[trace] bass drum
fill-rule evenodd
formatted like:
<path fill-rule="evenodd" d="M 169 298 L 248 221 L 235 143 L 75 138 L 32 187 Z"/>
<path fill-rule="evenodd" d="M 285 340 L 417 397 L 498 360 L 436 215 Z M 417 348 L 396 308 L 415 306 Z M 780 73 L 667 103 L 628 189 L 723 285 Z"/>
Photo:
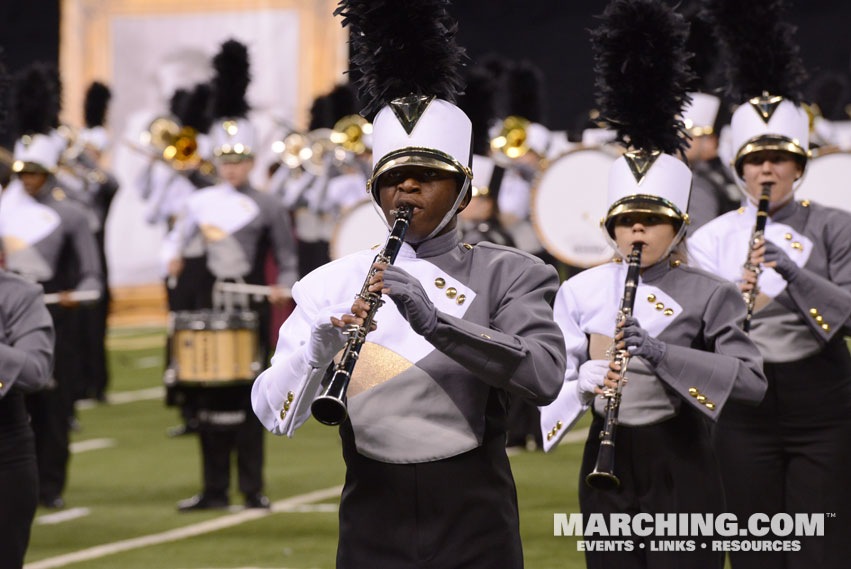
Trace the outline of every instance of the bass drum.
<path fill-rule="evenodd" d="M 388 229 L 377 213 L 371 199 L 366 199 L 343 211 L 333 233 L 330 243 L 330 258 L 335 260 L 356 252 L 382 245 L 387 240 Z"/>
<path fill-rule="evenodd" d="M 809 161 L 804 178 L 796 193 L 796 199 L 807 199 L 822 205 L 851 212 L 851 190 L 848 189 L 848 185 L 851 180 L 851 152 L 836 152 L 822 155 Z"/>
<path fill-rule="evenodd" d="M 614 253 L 600 228 L 600 222 L 607 210 L 607 185 L 609 170 L 616 157 L 612 154 L 599 148 L 592 147 L 572 150 L 552 160 L 539 176 L 531 193 L 531 220 L 539 239 L 549 253 L 561 261 L 575 267 L 587 268 L 601 264 L 611 259 Z"/>

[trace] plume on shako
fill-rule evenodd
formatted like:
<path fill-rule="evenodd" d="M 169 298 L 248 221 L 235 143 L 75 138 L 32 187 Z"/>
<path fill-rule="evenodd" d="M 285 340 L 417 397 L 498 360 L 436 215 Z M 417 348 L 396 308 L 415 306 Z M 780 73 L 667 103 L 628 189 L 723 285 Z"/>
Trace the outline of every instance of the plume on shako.
<path fill-rule="evenodd" d="M 84 113 L 85 123 L 88 128 L 92 128 L 104 125 L 108 106 L 111 96 L 111 90 L 104 84 L 96 81 L 91 84 L 86 93 L 84 107 Z"/>
<path fill-rule="evenodd" d="M 52 129 L 57 126 L 60 107 L 60 86 L 55 68 L 41 63 L 35 63 L 17 74 L 12 87 L 13 110 L 16 121 L 16 131 L 19 138 L 15 145 L 13 171 L 20 173 L 26 172 L 45 173 L 53 171 L 57 166 L 64 144 L 58 137 L 51 136 Z"/>
<path fill-rule="evenodd" d="M 256 138 L 254 128 L 246 118 L 249 108 L 245 95 L 250 82 L 250 66 L 248 50 L 244 43 L 231 39 L 222 44 L 219 51 L 213 59 L 214 76 L 212 80 L 212 116 L 215 121 L 211 134 L 213 140 L 214 154 L 218 159 L 239 160 L 252 157 Z"/>
<path fill-rule="evenodd" d="M 389 169 L 410 165 L 441 169 L 457 174 L 460 190 L 457 204 L 463 200 L 472 179 L 471 162 L 471 143 L 472 129 L 470 119 L 454 104 L 463 83 L 460 70 L 465 51 L 454 42 L 457 26 L 447 11 L 448 0 L 341 0 L 334 14 L 342 16 L 342 24 L 350 30 L 352 74 L 364 107 L 361 113 L 369 119 L 373 114 L 373 173 L 368 183 L 374 202 L 378 202 L 376 180 Z M 454 214 L 454 208 L 434 231 L 441 230 Z"/>
<path fill-rule="evenodd" d="M 801 90 L 807 75 L 799 54 L 798 47 L 793 40 L 795 27 L 781 20 L 787 8 L 785 0 L 755 0 L 743 3 L 732 0 L 704 0 L 704 14 L 713 27 L 721 45 L 726 73 L 728 94 L 741 105 L 733 116 L 731 124 L 732 141 L 735 153 L 734 166 L 740 178 L 743 158 L 750 153 L 762 150 L 781 150 L 792 153 L 804 167 L 808 156 L 809 119 L 800 105 L 802 95 Z"/>
<path fill-rule="evenodd" d="M 617 134 L 617 139 L 628 151 L 612 165 L 608 186 L 608 213 L 603 223 L 610 238 L 614 235 L 614 220 L 618 215 L 629 212 L 652 213 L 670 218 L 679 226 L 679 238 L 684 232 L 691 181 L 691 170 L 675 155 L 683 154 L 687 143 L 684 125 L 681 116 L 683 105 L 689 102 L 688 87 L 693 75 L 688 66 L 689 55 L 685 50 L 688 27 L 682 16 L 661 0 L 613 0 L 601 16 L 602 23 L 591 33 L 595 62 L 597 101 L 602 121 Z"/>

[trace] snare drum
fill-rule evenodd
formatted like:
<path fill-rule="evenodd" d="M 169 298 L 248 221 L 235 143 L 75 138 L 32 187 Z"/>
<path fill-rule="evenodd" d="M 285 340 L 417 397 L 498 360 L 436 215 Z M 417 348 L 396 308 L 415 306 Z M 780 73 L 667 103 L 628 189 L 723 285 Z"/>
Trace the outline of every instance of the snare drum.
<path fill-rule="evenodd" d="M 851 212 L 851 192 L 848 188 L 848 184 L 851 179 L 851 152 L 836 152 L 819 156 L 809 161 L 806 167 L 806 172 L 800 186 L 796 191 L 796 199 L 808 199 L 822 205 Z"/>
<path fill-rule="evenodd" d="M 587 268 L 609 261 L 614 253 L 600 228 L 600 220 L 605 216 L 607 209 L 607 186 L 609 170 L 616 158 L 613 154 L 597 148 L 581 148 L 568 152 L 553 160 L 540 174 L 532 191 L 531 200 L 531 220 L 539 239 L 549 253 L 564 263 L 577 267 Z"/>
<path fill-rule="evenodd" d="M 229 312 L 216 310 L 183 311 L 175 314 L 170 328 L 171 334 L 170 375 L 171 381 L 181 384 L 213 387 L 253 381 L 261 370 L 258 331 L 258 313 L 247 310 Z"/>
<path fill-rule="evenodd" d="M 388 231 L 387 227 L 380 217 L 371 200 L 367 199 L 362 201 L 343 211 L 337 224 L 330 242 L 330 258 L 335 260 L 356 252 L 372 248 L 376 245 L 382 245 L 387 239 Z"/>

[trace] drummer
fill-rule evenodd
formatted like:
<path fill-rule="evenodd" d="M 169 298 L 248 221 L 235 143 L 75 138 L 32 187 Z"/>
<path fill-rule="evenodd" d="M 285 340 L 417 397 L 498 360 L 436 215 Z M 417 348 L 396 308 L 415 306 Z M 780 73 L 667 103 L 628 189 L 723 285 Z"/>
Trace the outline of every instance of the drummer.
<path fill-rule="evenodd" d="M 213 108 L 216 118 L 211 134 L 218 173 L 223 180 L 221 184 L 196 191 L 190 197 L 168 240 L 164 256 L 168 261 L 168 273 L 177 277 L 182 269 L 181 249 L 199 232 L 205 243 L 208 267 L 218 280 L 230 280 L 252 284 L 265 284 L 264 272 L 267 252 L 271 249 L 277 265 L 277 284 L 271 287 L 269 301 L 278 305 L 288 300 L 287 290 L 296 280 L 297 261 L 288 213 L 275 198 L 251 188 L 248 179 L 254 165 L 255 129 L 245 116 L 249 108 L 243 97 L 248 84 L 248 52 L 244 45 L 230 39 L 213 60 L 217 73 L 214 82 Z M 210 388 L 196 388 L 197 403 L 204 474 L 204 488 L 201 493 L 178 504 L 179 511 L 185 511 L 227 507 L 231 450 L 236 448 L 239 468 L 239 487 L 245 498 L 245 507 L 269 507 L 269 500 L 262 492 L 263 428 L 250 409 L 250 385 Z M 265 363 L 269 350 L 269 311 L 267 305 L 252 303 L 252 308 L 259 313 L 260 352 Z M 222 70 L 239 70 L 235 78 Z"/>

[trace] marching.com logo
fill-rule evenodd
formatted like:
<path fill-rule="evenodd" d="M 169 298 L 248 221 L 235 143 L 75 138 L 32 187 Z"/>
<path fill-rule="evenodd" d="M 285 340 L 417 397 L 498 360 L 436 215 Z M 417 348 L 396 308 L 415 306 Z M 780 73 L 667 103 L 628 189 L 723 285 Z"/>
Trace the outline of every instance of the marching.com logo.
<path fill-rule="evenodd" d="M 585 516 L 578 513 L 554 513 L 554 536 L 587 538 L 576 543 L 579 551 L 631 551 L 637 548 L 655 551 L 692 551 L 710 548 L 715 551 L 797 551 L 801 549 L 800 539 L 782 539 L 824 536 L 826 519 L 835 518 L 835 514 L 829 513 L 766 514 L 754 513 L 741 523 L 735 514 L 690 513 L 592 514 Z M 687 538 L 723 538 L 709 540 Z M 640 538 L 618 540 L 610 538 Z M 668 538 L 646 540 L 642 538 Z"/>

